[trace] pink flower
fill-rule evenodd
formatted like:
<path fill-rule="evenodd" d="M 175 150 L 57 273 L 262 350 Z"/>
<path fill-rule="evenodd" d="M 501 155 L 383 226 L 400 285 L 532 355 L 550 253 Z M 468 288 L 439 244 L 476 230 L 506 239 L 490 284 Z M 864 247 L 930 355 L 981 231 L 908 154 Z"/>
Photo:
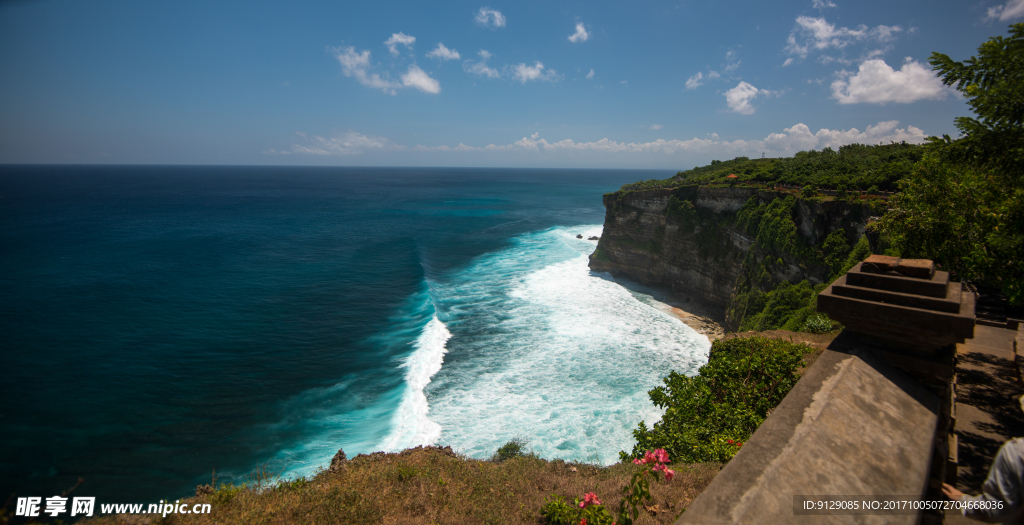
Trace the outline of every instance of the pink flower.
<path fill-rule="evenodd" d="M 650 451 L 646 451 L 644 457 L 642 461 L 644 464 L 653 463 L 657 462 L 657 457 Z"/>
<path fill-rule="evenodd" d="M 634 465 L 635 464 L 643 464 L 644 462 L 644 461 L 638 458 L 637 458 L 633 460 Z"/>
<path fill-rule="evenodd" d="M 671 481 L 676 473 L 672 470 L 666 468 L 664 471 L 666 479 L 666 480 Z"/>
<path fill-rule="evenodd" d="M 669 457 L 667 453 L 664 449 L 656 449 L 653 455 L 659 462 L 664 463 L 669 463 Z"/>
<path fill-rule="evenodd" d="M 589 492 L 584 495 L 584 499 L 578 503 L 579 508 L 584 508 L 589 505 L 600 505 L 601 503 L 597 496 L 595 492 Z"/>
<path fill-rule="evenodd" d="M 651 469 L 653 473 L 654 472 L 665 470 L 667 467 L 663 464 L 658 463 Z"/>

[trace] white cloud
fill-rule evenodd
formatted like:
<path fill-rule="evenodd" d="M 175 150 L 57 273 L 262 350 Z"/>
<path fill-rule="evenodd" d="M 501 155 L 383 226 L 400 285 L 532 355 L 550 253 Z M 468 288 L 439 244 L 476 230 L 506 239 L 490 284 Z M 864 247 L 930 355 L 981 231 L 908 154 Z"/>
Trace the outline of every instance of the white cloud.
<path fill-rule="evenodd" d="M 659 124 L 652 124 L 649 128 L 649 129 L 654 130 L 659 130 L 663 128 L 663 125 Z"/>
<path fill-rule="evenodd" d="M 357 53 L 353 46 L 331 49 L 342 66 L 342 71 L 345 76 L 356 78 L 363 85 L 374 88 L 380 89 L 395 96 L 397 89 L 405 87 L 414 87 L 428 93 L 436 94 L 440 92 L 440 87 L 438 81 L 430 77 L 416 65 L 410 65 L 406 74 L 401 77 L 401 83 L 384 77 L 377 73 L 370 73 L 371 66 L 370 59 L 370 51 L 366 50 Z"/>
<path fill-rule="evenodd" d="M 848 65 L 853 63 L 848 59 L 843 58 L 839 58 L 828 55 L 822 55 L 818 57 L 817 62 L 821 63 L 822 65 L 826 65 L 835 62 L 843 64 Z"/>
<path fill-rule="evenodd" d="M 524 84 L 528 81 L 535 80 L 541 80 L 552 81 L 557 80 L 557 72 L 553 70 L 544 71 L 544 67 L 542 63 L 537 61 L 534 66 L 527 66 L 524 62 L 512 67 L 513 74 L 513 78 Z"/>
<path fill-rule="evenodd" d="M 451 50 L 442 44 L 444 43 L 439 43 L 437 48 L 426 54 L 427 57 L 432 58 L 436 58 L 443 61 L 446 60 L 456 60 L 460 59 L 460 54 L 455 50 Z"/>
<path fill-rule="evenodd" d="M 726 55 L 726 60 L 727 64 L 723 67 L 724 71 L 729 72 L 734 70 L 739 67 L 741 61 L 737 57 L 737 52 L 734 50 L 729 50 Z"/>
<path fill-rule="evenodd" d="M 620 142 L 605 138 L 595 141 L 577 142 L 571 139 L 549 142 L 536 133 L 505 145 L 490 144 L 480 147 L 460 143 L 454 147 L 446 145 L 431 147 L 420 145 L 411 148 L 391 142 L 388 138 L 371 136 L 351 131 L 329 138 L 315 136 L 309 137 L 299 132 L 303 144 L 293 144 L 289 151 L 268 150 L 263 153 L 274 155 L 300 154 L 305 155 L 357 155 L 366 153 L 396 151 L 409 151 L 445 153 L 458 152 L 474 153 L 505 152 L 528 154 L 564 152 L 570 154 L 574 152 L 616 154 L 649 154 L 676 155 L 674 162 L 686 159 L 730 158 L 737 156 L 757 157 L 764 153 L 773 157 L 790 156 L 799 151 L 829 147 L 835 149 L 848 144 L 875 144 L 895 142 L 923 143 L 927 135 L 922 129 L 912 126 L 898 128 L 899 122 L 892 120 L 870 125 L 863 132 L 854 127 L 848 130 L 833 130 L 824 127 L 815 132 L 801 122 L 779 132 L 771 133 L 763 139 L 726 141 L 713 132 L 705 138 L 694 138 L 686 140 L 660 139 L 648 142 Z"/>
<path fill-rule="evenodd" d="M 737 86 L 725 92 L 728 107 L 734 112 L 742 114 L 753 114 L 756 110 L 750 103 L 759 96 L 770 96 L 779 94 L 768 90 L 759 89 L 742 80 Z"/>
<path fill-rule="evenodd" d="M 812 0 L 812 7 L 820 10 L 827 8 L 834 8 L 838 6 L 829 0 Z"/>
<path fill-rule="evenodd" d="M 702 72 L 698 72 L 698 73 L 688 78 L 685 84 L 685 87 L 690 90 L 695 89 L 703 84 L 702 80 L 704 76 Z"/>
<path fill-rule="evenodd" d="M 587 79 L 590 80 L 594 78 L 595 73 L 593 69 L 590 69 L 589 73 L 586 76 Z"/>
<path fill-rule="evenodd" d="M 1018 18 L 1024 17 L 1024 0 L 1010 0 L 1004 5 L 999 5 L 988 9 L 987 14 L 984 20 L 987 21 L 998 20 L 1003 22 Z"/>
<path fill-rule="evenodd" d="M 701 72 L 696 73 L 687 79 L 685 86 L 688 89 L 695 89 L 700 86 L 704 85 L 704 80 L 710 80 L 719 78 L 722 76 L 719 72 L 712 70 L 706 75 Z"/>
<path fill-rule="evenodd" d="M 354 155 L 373 150 L 402 150 L 406 147 L 395 144 L 386 138 L 370 136 L 353 131 L 348 132 L 329 138 L 318 136 L 307 138 L 306 134 L 301 132 L 295 133 L 306 140 L 307 145 L 293 144 L 290 151 L 282 151 L 270 150 L 266 153 L 273 154 L 338 155 Z"/>
<path fill-rule="evenodd" d="M 794 64 L 794 59 L 792 58 L 788 58 L 784 61 L 783 66 L 784 67 L 791 65 L 793 62 Z"/>
<path fill-rule="evenodd" d="M 481 7 L 476 15 L 475 20 L 477 24 L 487 27 L 504 27 L 506 24 L 506 17 L 499 11 L 485 7 Z"/>
<path fill-rule="evenodd" d="M 829 147 L 836 149 L 844 145 L 856 143 L 875 144 L 894 142 L 923 143 L 927 135 L 919 128 L 912 126 L 898 128 L 899 121 L 891 120 L 868 126 L 864 133 L 855 128 L 847 130 L 832 130 L 824 128 L 814 133 L 802 122 L 777 133 L 772 133 L 760 140 L 744 140 L 724 141 L 714 132 L 704 139 L 672 140 L 659 139 L 644 143 L 614 141 L 607 138 L 589 142 L 576 142 L 571 139 L 549 142 L 537 133 L 506 145 L 491 144 L 481 147 L 468 146 L 462 143 L 454 148 L 448 146 L 426 147 L 419 145 L 412 149 L 423 151 L 472 151 L 477 152 L 524 151 L 583 151 L 613 153 L 626 153 L 701 154 L 721 157 L 736 156 L 756 156 L 763 152 L 775 156 L 790 156 L 799 151 Z"/>
<path fill-rule="evenodd" d="M 498 70 L 490 67 L 485 62 L 494 55 L 485 50 L 481 50 L 477 53 L 481 58 L 481 60 L 477 62 L 470 60 L 465 61 L 463 64 L 464 71 L 489 78 L 499 78 L 500 74 Z"/>
<path fill-rule="evenodd" d="M 395 33 L 387 40 L 384 43 L 387 47 L 392 55 L 398 55 L 400 51 L 396 48 L 398 44 L 402 44 L 411 49 L 412 45 L 416 41 L 415 37 L 399 32 L 400 33 Z"/>
<path fill-rule="evenodd" d="M 401 77 L 404 86 L 409 87 L 414 87 L 426 93 L 436 94 L 441 91 L 438 80 L 432 78 L 425 72 L 415 65 L 410 65 L 406 74 Z"/>
<path fill-rule="evenodd" d="M 582 23 L 577 23 L 575 33 L 569 36 L 568 39 L 569 41 L 574 43 L 588 40 L 590 37 L 590 33 L 586 31 L 585 25 Z"/>
<path fill-rule="evenodd" d="M 791 33 L 787 39 L 787 45 L 785 50 L 792 54 L 798 55 L 802 58 L 806 58 L 810 47 L 806 44 L 802 44 L 797 43 L 795 34 Z"/>
<path fill-rule="evenodd" d="M 951 92 L 932 71 L 908 57 L 900 70 L 896 71 L 880 59 L 874 59 L 863 62 L 856 74 L 844 71 L 838 73 L 842 78 L 832 83 L 833 97 L 841 104 L 864 103 L 908 103 L 920 100 L 945 98 Z"/>
<path fill-rule="evenodd" d="M 880 25 L 870 29 L 863 24 L 853 29 L 845 27 L 837 27 L 833 24 L 827 22 L 824 17 L 801 16 L 796 18 L 796 26 L 787 39 L 787 44 L 784 50 L 802 59 L 807 57 L 811 49 L 822 51 L 831 48 L 841 50 L 854 43 L 870 41 L 885 43 L 894 40 L 897 34 L 904 30 L 899 26 L 892 26 Z"/>
<path fill-rule="evenodd" d="M 370 59 L 370 51 L 366 50 L 357 53 L 353 46 L 342 48 L 332 48 L 331 50 L 341 65 L 345 76 L 356 78 L 363 85 L 374 88 L 381 89 L 394 95 L 395 89 L 401 87 L 400 83 L 385 79 L 376 73 L 371 74 L 367 71 L 371 68 Z"/>

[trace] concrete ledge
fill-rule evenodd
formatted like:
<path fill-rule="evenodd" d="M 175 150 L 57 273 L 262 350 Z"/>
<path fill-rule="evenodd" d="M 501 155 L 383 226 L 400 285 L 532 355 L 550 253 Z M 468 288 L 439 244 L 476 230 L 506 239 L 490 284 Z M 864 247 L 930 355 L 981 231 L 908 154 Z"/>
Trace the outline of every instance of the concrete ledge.
<path fill-rule="evenodd" d="M 793 515 L 794 495 L 925 495 L 934 451 L 934 436 L 938 422 L 939 400 L 915 381 L 856 345 L 833 345 L 845 351 L 827 349 L 705 491 L 695 499 L 676 524 L 779 523 L 917 523 L 918 515 Z"/>

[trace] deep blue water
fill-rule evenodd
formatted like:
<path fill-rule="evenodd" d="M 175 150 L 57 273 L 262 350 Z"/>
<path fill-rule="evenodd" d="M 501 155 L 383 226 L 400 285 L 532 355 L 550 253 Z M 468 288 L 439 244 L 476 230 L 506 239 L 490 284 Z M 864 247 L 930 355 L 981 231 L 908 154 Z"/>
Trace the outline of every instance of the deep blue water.
<path fill-rule="evenodd" d="M 98 497 L 98 502 L 148 502 L 186 496 L 216 468 L 220 481 L 243 481 L 258 463 L 285 476 L 309 475 L 343 446 L 348 455 L 436 443 L 482 458 L 512 437 L 526 437 L 541 456 L 609 463 L 632 442 L 630 431 L 642 418 L 651 422 L 660 416 L 645 395 L 670 368 L 691 373 L 706 360 L 707 342 L 660 309 L 650 297 L 585 268 L 605 215 L 600 195 L 635 180 L 667 177 L 665 172 L 614 170 L 375 168 L 0 166 L 0 400 L 0 496 L 51 496 L 84 479 L 74 495 Z"/>

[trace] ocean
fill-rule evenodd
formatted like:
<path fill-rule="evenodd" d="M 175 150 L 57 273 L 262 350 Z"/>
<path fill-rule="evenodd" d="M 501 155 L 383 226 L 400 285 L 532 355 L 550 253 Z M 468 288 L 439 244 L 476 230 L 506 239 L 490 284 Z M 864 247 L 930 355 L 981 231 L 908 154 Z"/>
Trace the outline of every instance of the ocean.
<path fill-rule="evenodd" d="M 284 477 L 311 476 L 342 447 L 348 455 L 443 444 L 474 458 L 487 458 L 511 438 L 523 438 L 539 456 L 609 465 L 633 445 L 632 431 L 642 419 L 650 425 L 661 416 L 646 395 L 671 370 L 692 374 L 706 362 L 709 342 L 665 311 L 656 291 L 587 269 L 603 220 L 602 194 L 637 180 L 669 177 L 671 172 L 642 170 L 127 166 L 0 166 L 0 356 L 3 364 L 0 385 L 0 495 L 52 497 L 83 480 L 73 495 L 97 497 L 97 502 L 152 502 L 189 496 L 200 483 L 244 482 L 256 468 Z"/>

